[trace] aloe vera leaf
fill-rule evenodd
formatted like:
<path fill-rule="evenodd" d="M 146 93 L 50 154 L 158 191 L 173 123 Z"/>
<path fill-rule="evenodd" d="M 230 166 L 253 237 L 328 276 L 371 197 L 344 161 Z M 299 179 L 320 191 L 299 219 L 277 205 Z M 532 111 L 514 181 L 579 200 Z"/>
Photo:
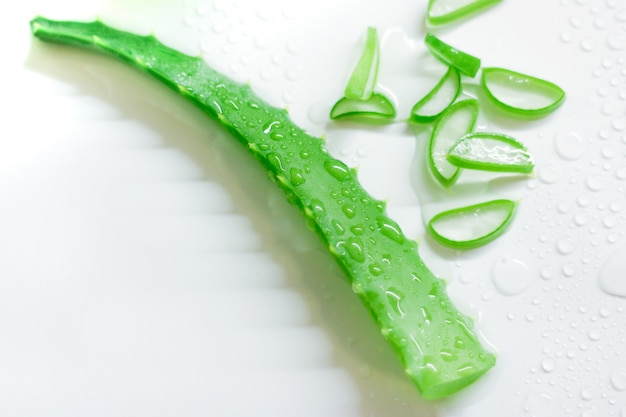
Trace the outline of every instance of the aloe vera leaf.
<path fill-rule="evenodd" d="M 441 185 L 448 188 L 456 182 L 461 172 L 460 168 L 452 164 L 448 160 L 448 155 L 450 150 L 457 141 L 472 131 L 476 121 L 478 113 L 478 102 L 473 99 L 466 99 L 458 102 L 448 107 L 436 121 L 429 140 L 428 153 L 428 165 L 433 175 Z"/>
<path fill-rule="evenodd" d="M 456 68 L 460 73 L 474 78 L 481 66 L 481 59 L 466 53 L 446 43 L 431 33 L 427 33 L 425 39 L 425 44 L 433 55 L 442 62 L 447 65 Z"/>
<path fill-rule="evenodd" d="M 370 98 L 373 93 L 377 79 L 379 62 L 379 45 L 377 31 L 374 27 L 368 27 L 367 31 L 365 48 L 346 86 L 344 94 L 346 98 L 353 99 L 366 100 Z"/>
<path fill-rule="evenodd" d="M 263 166 L 292 203 L 300 209 L 307 221 L 318 234 L 351 282 L 353 290 L 361 299 L 404 364 L 406 374 L 412 379 L 424 398 L 433 399 L 449 395 L 475 381 L 495 364 L 495 357 L 481 345 L 473 329 L 473 322 L 456 309 L 447 296 L 444 282 L 433 275 L 418 255 L 416 242 L 406 237 L 395 222 L 386 215 L 384 203 L 373 199 L 359 183 L 355 173 L 340 161 L 331 157 L 324 149 L 322 140 L 309 135 L 291 121 L 286 111 L 272 107 L 254 94 L 248 85 L 239 84 L 210 68 L 201 58 L 189 56 L 163 45 L 153 36 L 140 36 L 114 29 L 98 21 L 90 23 L 58 21 L 37 17 L 30 23 L 33 34 L 41 40 L 81 46 L 108 53 L 150 74 L 192 102 L 231 133 Z"/>
<path fill-rule="evenodd" d="M 447 109 L 459 96 L 461 89 L 461 85 L 459 72 L 455 68 L 450 66 L 444 75 L 431 91 L 428 93 L 413 106 L 411 113 L 410 120 L 419 123 L 428 123 L 433 121 Z"/>
<path fill-rule="evenodd" d="M 487 95 L 497 106 L 514 114 L 525 116 L 543 116 L 556 110 L 565 100 L 565 91 L 556 84 L 539 78 L 502 68 L 491 67 L 482 69 L 481 83 Z"/>
<path fill-rule="evenodd" d="M 427 226 L 429 233 L 441 244 L 458 249 L 473 249 L 484 245 L 494 240 L 505 232 L 512 220 L 515 209 L 515 202 L 505 199 L 489 201 L 469 206 L 457 208 L 439 213 L 430 220 Z"/>
<path fill-rule="evenodd" d="M 383 95 L 378 93 L 374 93 L 367 99 L 352 99 L 345 97 L 337 101 L 331 110 L 330 114 L 330 118 L 334 120 L 351 118 L 378 119 L 393 119 L 396 114 L 395 107 L 391 101 Z"/>
<path fill-rule="evenodd" d="M 502 1 L 503 0 L 429 0 L 427 15 L 427 22 L 432 25 L 442 25 L 447 24 L 475 13 L 489 6 L 493 5 Z"/>
<path fill-rule="evenodd" d="M 460 168 L 466 168 L 478 170 L 498 172 L 521 173 L 527 174 L 533 172 L 534 164 L 533 159 L 528 150 L 522 143 L 511 137 L 503 134 L 486 132 L 475 132 L 465 136 L 455 143 L 448 153 L 447 161 Z"/>

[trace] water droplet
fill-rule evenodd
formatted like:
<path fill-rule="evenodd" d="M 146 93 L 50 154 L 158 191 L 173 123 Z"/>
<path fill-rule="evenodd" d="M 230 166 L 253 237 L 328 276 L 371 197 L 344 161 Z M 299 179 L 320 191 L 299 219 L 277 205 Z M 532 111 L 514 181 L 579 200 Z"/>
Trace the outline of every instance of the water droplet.
<path fill-rule="evenodd" d="M 626 33 L 618 31 L 614 31 L 608 33 L 606 37 L 606 45 L 611 49 L 617 51 L 621 50 L 626 48 Z"/>
<path fill-rule="evenodd" d="M 540 273 L 542 278 L 546 280 L 549 280 L 553 278 L 555 274 L 555 270 L 554 266 L 548 265 L 549 266 L 545 266 L 542 268 Z"/>
<path fill-rule="evenodd" d="M 592 399 L 593 399 L 593 391 L 591 387 L 585 387 L 580 391 L 580 395 L 583 400 L 588 401 Z"/>
<path fill-rule="evenodd" d="M 598 341 L 601 337 L 601 336 L 600 332 L 596 329 L 593 329 L 588 332 L 588 338 L 593 341 Z"/>
<path fill-rule="evenodd" d="M 581 49 L 586 52 L 589 52 L 593 50 L 594 48 L 594 42 L 592 38 L 586 38 L 582 40 L 581 39 L 580 45 Z"/>
<path fill-rule="evenodd" d="M 569 131 L 561 131 L 555 136 L 554 141 L 555 150 L 560 157 L 566 160 L 571 161 L 578 159 L 585 153 L 585 146 L 584 141 L 581 136 L 577 132 Z"/>
<path fill-rule="evenodd" d="M 611 375 L 610 379 L 611 385 L 616 391 L 626 391 L 626 373 L 616 372 Z"/>
<path fill-rule="evenodd" d="M 345 233 L 345 228 L 343 225 L 343 224 L 336 220 L 332 220 L 331 223 L 334 229 L 337 234 L 342 235 Z"/>
<path fill-rule="evenodd" d="M 589 221 L 589 217 L 588 213 L 587 213 L 583 211 L 576 213 L 574 216 L 574 221 L 577 226 L 582 226 L 586 225 Z"/>
<path fill-rule="evenodd" d="M 387 296 L 390 305 L 397 314 L 401 317 L 405 316 L 405 313 L 402 308 L 401 303 L 402 299 L 404 298 L 404 294 L 400 292 L 394 288 L 389 288 L 385 293 Z"/>
<path fill-rule="evenodd" d="M 595 192 L 600 191 L 605 188 L 606 182 L 602 176 L 598 175 L 591 175 L 586 179 L 585 184 L 590 191 L 594 191 Z"/>
<path fill-rule="evenodd" d="M 306 179 L 302 170 L 294 167 L 295 168 L 291 168 L 290 173 L 290 180 L 291 184 L 295 186 L 299 186 L 305 183 Z"/>
<path fill-rule="evenodd" d="M 349 255 L 356 261 L 361 263 L 365 261 L 365 255 L 362 241 L 358 238 L 352 236 L 346 243 L 346 250 Z"/>
<path fill-rule="evenodd" d="M 342 181 L 348 178 L 350 174 L 349 168 L 342 162 L 338 160 L 333 159 L 329 159 L 324 162 L 324 167 L 327 172 L 337 180 Z"/>
<path fill-rule="evenodd" d="M 352 205 L 345 205 L 341 207 L 343 212 L 348 218 L 354 218 L 356 215 L 356 208 Z"/>
<path fill-rule="evenodd" d="M 404 243 L 404 236 L 401 231 L 399 226 L 395 222 L 388 218 L 380 216 L 376 220 L 377 226 L 382 234 L 392 240 L 400 244 Z"/>
<path fill-rule="evenodd" d="M 554 360 L 550 358 L 546 359 L 544 359 L 541 363 L 541 367 L 544 372 L 548 373 L 553 372 L 556 368 L 556 364 Z"/>
<path fill-rule="evenodd" d="M 559 168 L 553 165 L 549 165 L 551 166 L 541 167 L 538 171 L 538 176 L 539 180 L 546 184 L 553 184 L 558 182 L 560 178 L 560 173 Z"/>
<path fill-rule="evenodd" d="M 557 250 L 560 254 L 565 255 L 571 254 L 574 251 L 575 247 L 575 243 L 573 238 L 570 237 L 560 238 L 556 245 Z"/>
<path fill-rule="evenodd" d="M 623 272 L 626 268 L 626 246 L 622 246 L 609 257 L 602 268 L 599 275 L 599 280 L 600 288 L 609 294 L 624 297 L 626 297 L 626 276 Z"/>
<path fill-rule="evenodd" d="M 517 259 L 503 258 L 492 265 L 491 273 L 491 277 L 495 287 L 501 294 L 510 296 L 520 294 L 526 289 L 530 282 L 531 278 L 531 272 L 529 266 Z"/>

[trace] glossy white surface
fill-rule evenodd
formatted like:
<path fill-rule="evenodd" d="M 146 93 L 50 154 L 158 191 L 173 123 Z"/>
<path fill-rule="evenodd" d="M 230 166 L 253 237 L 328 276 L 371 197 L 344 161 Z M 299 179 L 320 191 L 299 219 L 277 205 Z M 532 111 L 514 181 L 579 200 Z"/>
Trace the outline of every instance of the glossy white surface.
<path fill-rule="evenodd" d="M 512 135 L 527 144 L 537 163 L 535 177 L 465 176 L 452 192 L 439 192 L 424 176 L 420 148 L 428 133 L 400 122 L 382 128 L 329 122 L 326 114 L 340 94 L 358 56 L 366 26 L 375 25 L 382 37 L 379 83 L 396 100 L 401 120 L 444 71 L 423 47 L 425 2 L 325 1 L 298 3 L 283 0 L 139 1 L 31 1 L 3 13 L 3 132 L 0 145 L 0 416 L 366 416 L 487 417 L 626 416 L 626 262 L 623 255 L 626 242 L 626 4 L 621 0 L 508 0 L 457 25 L 433 30 L 446 41 L 483 59 L 484 66 L 500 66 L 557 82 L 568 94 L 565 104 L 552 115 L 532 122 L 508 118 L 483 101 L 476 80 L 464 80 L 466 93 L 482 100 L 478 128 Z M 31 39 L 27 22 L 38 13 L 59 19 L 100 17 L 126 30 L 149 33 L 188 53 L 201 53 L 211 65 L 241 81 L 249 81 L 259 95 L 278 106 L 287 106 L 295 122 L 317 135 L 325 134 L 330 152 L 359 169 L 360 178 L 373 195 L 389 200 L 389 212 L 409 236 L 419 240 L 426 263 L 449 282 L 449 292 L 459 307 L 474 318 L 483 338 L 498 354 L 498 365 L 475 385 L 443 402 L 423 402 L 331 259 L 264 174 L 230 138 L 192 107 L 150 79 L 108 58 Z M 511 230 L 492 244 L 469 253 L 443 249 L 425 236 L 423 222 L 439 211 L 489 196 L 521 199 Z"/>

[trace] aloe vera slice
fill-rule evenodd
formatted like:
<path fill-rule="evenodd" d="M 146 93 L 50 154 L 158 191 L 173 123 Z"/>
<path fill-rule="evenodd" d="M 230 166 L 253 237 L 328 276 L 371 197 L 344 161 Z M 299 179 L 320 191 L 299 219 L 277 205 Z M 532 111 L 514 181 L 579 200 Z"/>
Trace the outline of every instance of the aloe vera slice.
<path fill-rule="evenodd" d="M 530 116 L 541 116 L 552 112 L 562 104 L 565 98 L 565 93 L 563 89 L 551 82 L 521 73 L 501 68 L 491 67 L 482 69 L 481 83 L 488 97 L 498 106 L 515 114 Z"/>
<path fill-rule="evenodd" d="M 500 2 L 502 0 L 430 0 L 428 5 L 427 16 L 427 23 L 434 25 L 441 25 L 449 23 L 462 18 L 479 11 L 487 7 Z"/>
<path fill-rule="evenodd" d="M 346 86 L 343 97 L 337 101 L 331 110 L 330 115 L 331 120 L 345 119 L 362 120 L 387 120 L 395 118 L 396 112 L 394 104 L 383 94 L 374 92 L 377 80 L 379 60 L 379 47 L 377 31 L 374 27 L 368 27 L 365 48 Z"/>
<path fill-rule="evenodd" d="M 434 35 L 428 32 L 425 38 L 425 44 L 434 56 L 446 65 L 454 67 L 461 73 L 474 78 L 480 68 L 481 62 L 478 58 L 461 51 L 442 41 Z"/>
<path fill-rule="evenodd" d="M 379 45 L 377 31 L 374 27 L 368 27 L 367 31 L 365 48 L 346 86 L 344 94 L 346 98 L 350 99 L 367 100 L 372 96 L 377 79 L 379 62 Z"/>
<path fill-rule="evenodd" d="M 444 245 L 458 249 L 472 249 L 487 244 L 502 235 L 512 221 L 515 208 L 515 202 L 504 199 L 499 199 L 442 212 L 434 216 L 427 225 L 427 229 L 434 239 Z"/>
<path fill-rule="evenodd" d="M 428 149 L 428 163 L 431 171 L 440 184 L 447 188 L 454 184 L 460 174 L 460 168 L 452 164 L 448 160 L 448 154 L 453 145 L 460 139 L 472 131 L 478 114 L 478 104 L 476 100 L 472 99 L 467 99 L 456 103 L 449 107 L 436 121 L 431 134 Z"/>
<path fill-rule="evenodd" d="M 275 108 L 256 96 L 249 85 L 237 83 L 208 66 L 202 58 L 186 55 L 162 44 L 153 36 L 140 36 L 111 28 L 98 21 L 89 23 L 50 20 L 39 17 L 30 22 L 32 31 L 41 40 L 84 47 L 107 53 L 151 75 L 192 103 L 225 129 L 249 151 L 252 160 L 260 162 L 268 174 L 285 193 L 287 199 L 298 208 L 345 273 L 353 288 L 373 317 L 381 332 L 398 354 L 408 375 L 425 398 L 434 399 L 450 395 L 475 381 L 495 364 L 495 356 L 483 348 L 473 329 L 473 322 L 456 309 L 447 295 L 444 282 L 436 277 L 424 264 L 418 253 L 416 241 L 405 237 L 398 225 L 387 216 L 384 203 L 371 197 L 360 184 L 355 173 L 342 162 L 330 156 L 323 146 L 324 141 L 309 134 L 294 124 L 285 110 Z M 255 314 L 253 307 L 241 305 L 249 314 Z"/>
<path fill-rule="evenodd" d="M 483 132 L 475 132 L 465 136 L 452 146 L 447 156 L 448 161 L 456 167 L 498 172 L 524 173 L 526 174 L 532 172 L 534 165 L 533 159 L 528 150 L 524 145 L 513 138 L 504 134 Z"/>
<path fill-rule="evenodd" d="M 410 120 L 419 123 L 428 123 L 434 120 L 447 108 L 456 100 L 460 93 L 461 89 L 460 76 L 458 71 L 453 67 L 449 67 L 447 71 L 434 88 L 425 96 L 414 105 L 411 112 Z"/>
<path fill-rule="evenodd" d="M 330 118 L 334 120 L 349 118 L 380 119 L 393 119 L 396 114 L 395 107 L 391 101 L 383 95 L 378 93 L 374 93 L 367 99 L 352 99 L 344 97 L 335 103 L 330 113 Z"/>

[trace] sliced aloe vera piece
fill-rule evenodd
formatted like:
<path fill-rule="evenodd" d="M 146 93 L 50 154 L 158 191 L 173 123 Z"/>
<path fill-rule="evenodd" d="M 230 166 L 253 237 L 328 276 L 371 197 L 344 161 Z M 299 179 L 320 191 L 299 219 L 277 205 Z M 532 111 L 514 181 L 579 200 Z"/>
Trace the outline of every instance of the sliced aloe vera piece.
<path fill-rule="evenodd" d="M 354 118 L 373 119 L 393 119 L 396 114 L 395 107 L 391 101 L 383 95 L 379 93 L 373 93 L 369 99 L 362 100 L 360 99 L 352 99 L 344 97 L 335 104 L 331 110 L 330 115 L 331 119 L 335 120 L 340 119 Z"/>
<path fill-rule="evenodd" d="M 435 57 L 447 65 L 454 67 L 461 73 L 471 77 L 475 76 L 480 68 L 481 62 L 478 58 L 461 51 L 442 41 L 438 38 L 430 33 L 427 33 L 425 40 L 426 45 Z"/>
<path fill-rule="evenodd" d="M 530 116 L 541 116 L 551 112 L 561 105 L 565 98 L 565 91 L 555 84 L 548 81 L 524 74 L 501 68 L 492 67 L 482 69 L 481 84 L 489 98 L 500 107 L 516 114 Z"/>
<path fill-rule="evenodd" d="M 467 16 L 487 7 L 500 2 L 502 0 L 430 0 L 428 5 L 427 18 L 427 23 L 434 25 L 440 25 L 449 23 Z"/>
<path fill-rule="evenodd" d="M 524 145 L 515 139 L 509 136 L 497 133 L 479 132 L 475 132 L 467 135 L 460 139 L 449 151 L 447 158 L 450 163 L 456 167 L 498 172 L 505 172 L 528 173 L 532 172 L 534 165 L 533 159 L 528 150 Z"/>
<path fill-rule="evenodd" d="M 499 199 L 442 212 L 434 216 L 427 225 L 428 232 L 440 243 L 453 248 L 462 249 L 472 249 L 489 243 L 504 233 L 512 220 L 515 209 L 515 202 L 504 199 Z"/>
<path fill-rule="evenodd" d="M 377 31 L 374 27 L 368 27 L 367 32 L 365 48 L 346 86 L 344 96 L 350 99 L 356 99 L 365 100 L 370 98 L 373 93 L 377 78 L 379 62 L 379 45 Z"/>
<path fill-rule="evenodd" d="M 433 89 L 413 106 L 411 113 L 410 120 L 419 123 L 427 123 L 434 120 L 453 103 L 459 95 L 461 88 L 459 72 L 453 67 L 449 67 L 448 70 Z"/>
<path fill-rule="evenodd" d="M 460 168 L 450 163 L 447 158 L 449 152 L 453 145 L 460 139 L 472 131 L 478 114 L 478 104 L 476 100 L 472 99 L 467 99 L 456 103 L 451 106 L 437 119 L 430 138 L 428 153 L 428 163 L 432 173 L 439 182 L 445 187 L 449 187 L 455 183 L 460 173 Z"/>

